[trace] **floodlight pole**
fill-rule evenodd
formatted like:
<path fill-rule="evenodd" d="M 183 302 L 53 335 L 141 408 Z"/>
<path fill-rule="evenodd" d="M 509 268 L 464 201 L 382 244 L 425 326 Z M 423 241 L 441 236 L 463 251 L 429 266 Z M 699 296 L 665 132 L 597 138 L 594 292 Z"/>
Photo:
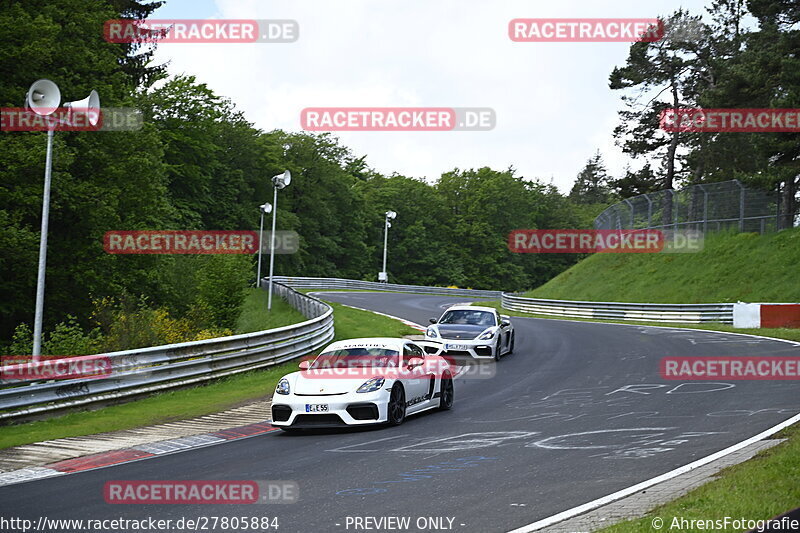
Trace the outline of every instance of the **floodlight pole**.
<path fill-rule="evenodd" d="M 383 282 L 388 283 L 388 273 L 386 272 L 387 260 L 388 234 L 388 230 L 391 226 L 390 220 L 394 220 L 398 214 L 391 210 L 385 212 L 384 235 L 383 267 L 382 270 L 379 274 L 379 281 Z"/>
<path fill-rule="evenodd" d="M 387 257 L 388 233 L 389 224 L 389 220 L 388 216 L 385 217 L 384 232 L 384 242 L 383 259 L 383 263 L 382 272 L 386 273 Z M 387 275 L 387 283 L 388 281 L 388 273 Z"/>
<path fill-rule="evenodd" d="M 257 287 L 261 288 L 261 275 L 262 253 L 263 246 L 262 242 L 263 234 L 263 228 L 264 216 L 265 212 L 271 211 L 271 205 L 266 203 L 259 206 L 260 214 L 260 227 L 258 243 L 259 248 L 258 257 L 257 285 Z"/>

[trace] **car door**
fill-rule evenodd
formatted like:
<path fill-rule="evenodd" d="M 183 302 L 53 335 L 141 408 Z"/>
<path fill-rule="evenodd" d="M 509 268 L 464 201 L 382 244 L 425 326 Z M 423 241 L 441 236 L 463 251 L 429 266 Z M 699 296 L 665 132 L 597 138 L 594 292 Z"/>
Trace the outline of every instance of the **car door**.
<path fill-rule="evenodd" d="M 496 311 L 494 314 L 496 323 L 499 327 L 498 328 L 498 339 L 499 337 L 498 345 L 501 352 L 504 352 L 507 348 L 509 340 L 508 329 L 502 326 L 502 321 L 498 313 Z"/>
<path fill-rule="evenodd" d="M 410 414 L 428 406 L 432 395 L 429 396 L 430 380 L 433 372 L 427 373 L 424 365 L 410 370 L 407 365 L 411 358 L 421 358 L 424 362 L 425 356 L 423 350 L 415 344 L 411 343 L 404 343 L 402 367 L 403 383 L 406 392 L 407 412 Z"/>

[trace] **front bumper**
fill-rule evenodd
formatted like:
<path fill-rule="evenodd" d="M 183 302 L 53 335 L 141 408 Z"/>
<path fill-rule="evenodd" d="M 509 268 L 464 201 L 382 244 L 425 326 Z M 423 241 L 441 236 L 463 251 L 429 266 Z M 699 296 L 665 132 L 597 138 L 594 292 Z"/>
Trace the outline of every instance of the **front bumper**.
<path fill-rule="evenodd" d="M 495 355 L 496 337 L 486 340 L 479 340 L 475 339 L 469 340 L 458 339 L 432 338 L 426 336 L 426 340 L 436 342 L 442 344 L 442 351 L 439 355 L 446 357 L 451 357 L 457 360 L 466 358 L 470 358 L 478 360 L 485 359 L 493 359 Z"/>
<path fill-rule="evenodd" d="M 349 426 L 379 424 L 388 421 L 387 408 L 390 392 L 387 388 L 369 393 L 350 393 L 339 395 L 300 396 L 295 394 L 283 395 L 274 394 L 272 401 L 272 425 L 277 427 L 310 428 L 340 427 Z M 328 410 L 323 412 L 307 412 L 307 405 L 324 404 L 328 406 Z"/>

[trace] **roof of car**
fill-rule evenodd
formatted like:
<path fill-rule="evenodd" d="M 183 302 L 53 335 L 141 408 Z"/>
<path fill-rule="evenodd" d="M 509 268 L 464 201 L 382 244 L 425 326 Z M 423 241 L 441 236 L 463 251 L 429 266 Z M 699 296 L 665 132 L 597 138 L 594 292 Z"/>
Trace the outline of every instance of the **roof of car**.
<path fill-rule="evenodd" d="M 335 342 L 328 346 L 326 349 L 330 350 L 335 349 L 340 349 L 364 347 L 368 347 L 398 349 L 404 342 L 411 342 L 406 339 L 400 338 L 377 337 L 373 338 L 362 338 L 348 339 Z"/>
<path fill-rule="evenodd" d="M 465 310 L 482 311 L 495 312 L 496 309 L 489 307 L 478 306 L 466 305 L 454 305 L 446 309 L 446 311 L 455 310 Z"/>

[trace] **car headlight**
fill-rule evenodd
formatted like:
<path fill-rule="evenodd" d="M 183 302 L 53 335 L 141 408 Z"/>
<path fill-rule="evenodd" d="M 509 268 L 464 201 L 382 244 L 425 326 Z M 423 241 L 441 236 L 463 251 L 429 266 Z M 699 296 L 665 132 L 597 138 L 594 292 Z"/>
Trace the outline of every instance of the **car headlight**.
<path fill-rule="evenodd" d="M 432 327 L 428 327 L 426 331 L 426 336 L 433 338 L 436 338 L 438 335 L 436 328 Z"/>
<path fill-rule="evenodd" d="M 364 393 L 373 392 L 380 389 L 384 384 L 386 380 L 382 377 L 375 377 L 370 379 L 364 383 L 357 389 L 356 393 Z"/>
<path fill-rule="evenodd" d="M 290 394 L 290 387 L 289 383 L 287 379 L 284 378 L 279 381 L 275 391 L 277 394 L 286 395 Z"/>
<path fill-rule="evenodd" d="M 496 332 L 492 329 L 488 329 L 476 338 L 479 340 L 488 340 L 493 338 Z"/>

